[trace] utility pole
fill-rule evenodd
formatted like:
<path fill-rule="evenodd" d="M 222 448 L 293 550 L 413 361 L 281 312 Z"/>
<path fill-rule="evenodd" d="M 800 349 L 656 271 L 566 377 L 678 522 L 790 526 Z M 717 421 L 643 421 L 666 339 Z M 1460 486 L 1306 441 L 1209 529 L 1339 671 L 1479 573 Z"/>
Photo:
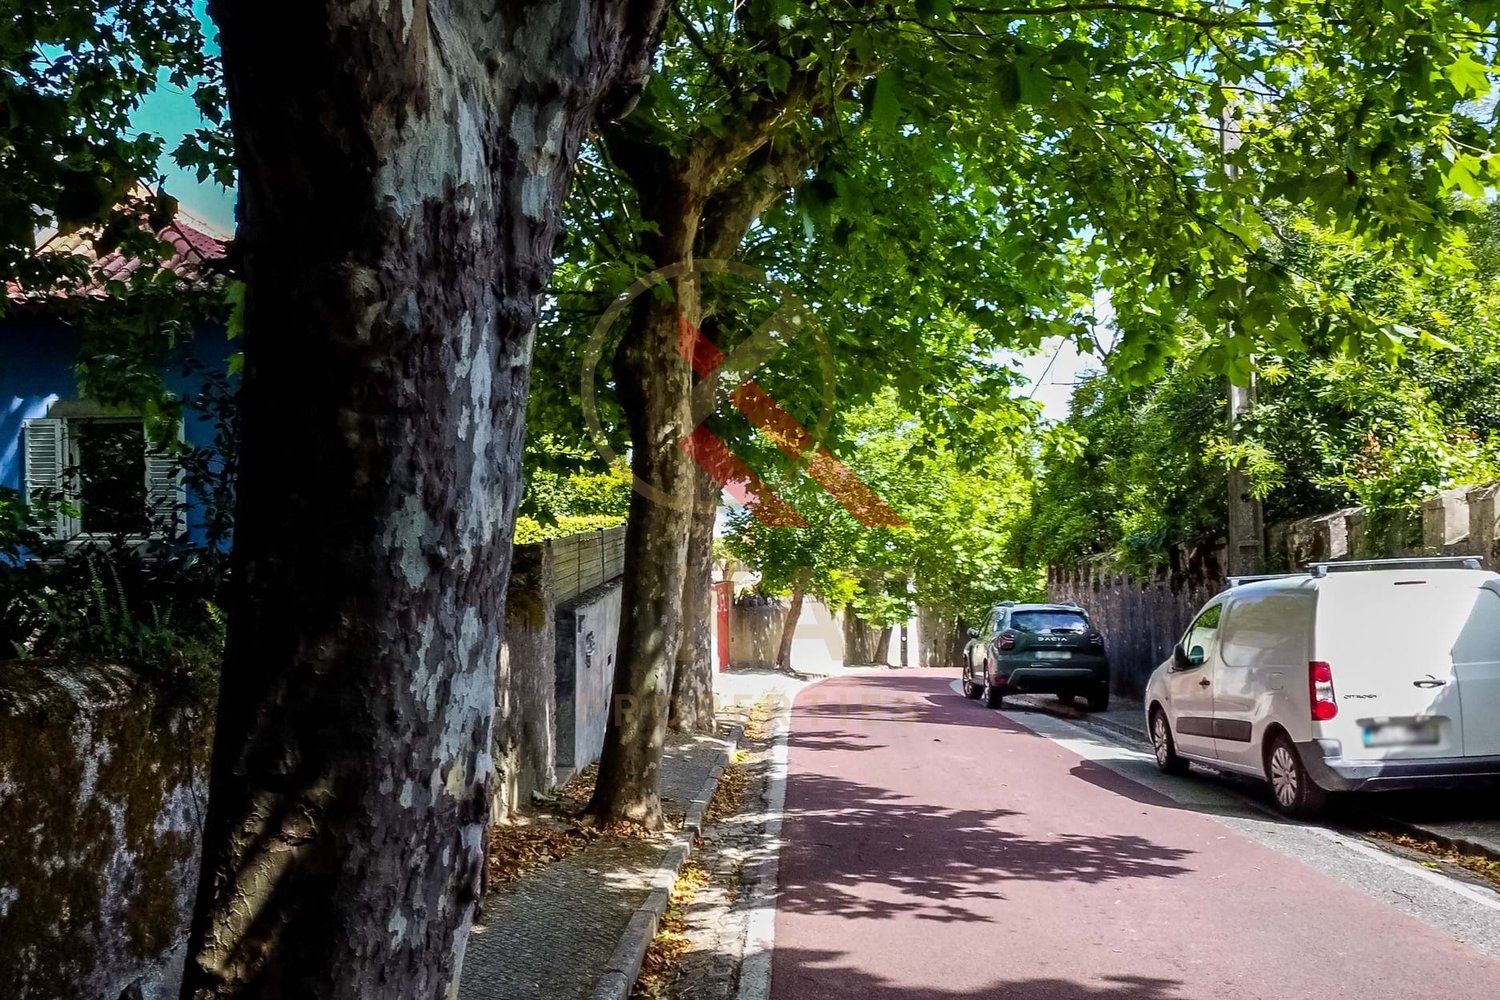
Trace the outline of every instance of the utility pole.
<path fill-rule="evenodd" d="M 1241 463 L 1235 462 L 1228 471 L 1227 522 L 1227 558 L 1226 575 L 1249 575 L 1261 572 L 1264 567 L 1264 517 L 1262 503 L 1251 494 L 1249 480 Z M 1231 441 L 1237 440 L 1240 419 L 1250 413 L 1255 404 L 1255 375 L 1253 365 L 1247 383 L 1243 387 L 1228 381 L 1228 418 Z M 1229 161 L 1229 154 L 1240 146 L 1241 134 L 1234 118 L 1234 102 L 1229 101 L 1222 110 L 1220 132 L 1222 167 L 1225 177 L 1232 181 L 1237 175 L 1237 168 Z"/>

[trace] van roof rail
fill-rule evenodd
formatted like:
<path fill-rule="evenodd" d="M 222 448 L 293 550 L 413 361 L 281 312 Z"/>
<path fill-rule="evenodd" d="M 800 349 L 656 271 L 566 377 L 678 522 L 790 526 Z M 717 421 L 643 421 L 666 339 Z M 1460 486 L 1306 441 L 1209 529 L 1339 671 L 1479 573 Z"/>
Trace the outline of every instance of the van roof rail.
<path fill-rule="evenodd" d="M 1413 569 L 1466 569 L 1477 570 L 1483 568 L 1481 557 L 1474 555 L 1461 556 L 1437 556 L 1355 560 L 1310 563 L 1307 570 L 1315 577 L 1325 577 L 1331 571 L 1353 571 L 1408 568 Z"/>
<path fill-rule="evenodd" d="M 1226 578 L 1228 588 L 1233 588 L 1248 583 L 1271 580 L 1305 577 L 1309 574 L 1305 571 L 1300 572 L 1273 574 L 1249 575 L 1234 575 Z"/>

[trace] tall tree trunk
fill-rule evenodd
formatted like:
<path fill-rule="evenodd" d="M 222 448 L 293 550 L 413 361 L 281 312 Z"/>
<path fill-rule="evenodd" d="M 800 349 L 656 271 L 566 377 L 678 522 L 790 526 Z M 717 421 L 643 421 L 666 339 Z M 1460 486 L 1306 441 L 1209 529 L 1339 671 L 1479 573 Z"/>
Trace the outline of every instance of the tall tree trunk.
<path fill-rule="evenodd" d="M 803 608 L 805 592 L 802 586 L 799 584 L 794 586 L 790 603 L 784 623 L 776 660 L 776 667 L 781 670 L 791 670 L 791 659 L 793 642 L 796 630 Z"/>
<path fill-rule="evenodd" d="M 620 104 L 619 86 L 637 89 L 661 20 L 657 3 L 571 0 L 554 4 L 444 0 L 400 4 L 216 1 L 237 148 L 247 309 L 241 414 L 244 424 L 230 614 L 199 886 L 182 992 L 184 998 L 438 998 L 452 995 L 467 938 L 481 861 L 493 708 L 537 301 L 550 274 L 562 200 L 581 136 L 602 99 Z"/>
<path fill-rule="evenodd" d="M 659 794 L 659 776 L 675 662 L 681 635 L 680 623 L 689 534 L 695 502 L 694 469 L 681 445 L 691 430 L 691 369 L 678 353 L 683 322 L 695 325 L 700 321 L 696 275 L 671 280 L 672 295 L 643 294 L 636 301 L 628 329 L 616 355 L 615 375 L 630 433 L 632 470 L 638 487 L 632 495 L 626 530 L 621 617 L 613 695 L 594 794 L 587 811 L 601 823 L 634 822 L 655 830 L 663 825 Z M 684 178 L 667 173 L 642 200 L 659 229 L 651 249 L 653 260 L 691 264 L 693 243 L 704 199 Z"/>
<path fill-rule="evenodd" d="M 681 633 L 674 672 L 669 717 L 669 728 L 681 733 L 712 732 L 715 726 L 713 685 L 714 679 L 712 640 L 713 593 L 712 588 L 714 527 L 720 495 L 720 485 L 700 469 L 694 469 L 696 499 L 689 533 L 682 603 Z"/>
<path fill-rule="evenodd" d="M 861 665 L 873 663 L 875 633 L 869 623 L 858 617 L 851 609 L 844 612 L 845 665 Z"/>
<path fill-rule="evenodd" d="M 632 324 L 616 356 L 616 375 L 632 442 L 632 469 L 637 481 L 650 488 L 633 495 L 627 528 L 622 616 L 613 699 L 595 792 L 587 811 L 605 823 L 625 820 L 660 826 L 659 771 L 686 604 L 684 588 L 697 472 L 679 445 L 693 429 L 690 402 L 693 375 L 680 353 L 680 317 L 697 326 L 703 319 L 697 280 L 675 282 L 676 303 L 642 295 L 632 313 Z M 776 155 L 769 142 L 776 111 L 763 102 L 757 112 L 768 116 L 750 139 L 735 137 L 696 146 L 687 152 L 654 145 L 658 136 L 634 134 L 627 124 L 604 133 L 613 159 L 628 175 L 639 196 L 643 213 L 657 228 L 642 237 L 642 251 L 659 267 L 732 257 L 758 214 L 777 200 L 811 160 L 804 144 Z M 726 181 L 742 165 L 738 179 Z"/>
<path fill-rule="evenodd" d="M 872 661 L 884 665 L 890 666 L 890 643 L 892 632 L 892 626 L 884 626 L 880 631 L 876 646 L 873 652 Z"/>

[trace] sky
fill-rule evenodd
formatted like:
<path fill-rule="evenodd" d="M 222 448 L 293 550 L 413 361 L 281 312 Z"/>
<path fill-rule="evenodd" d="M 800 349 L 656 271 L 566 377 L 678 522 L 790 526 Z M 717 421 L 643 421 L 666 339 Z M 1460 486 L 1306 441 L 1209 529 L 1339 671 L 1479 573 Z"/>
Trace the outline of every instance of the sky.
<path fill-rule="evenodd" d="M 159 164 L 160 174 L 166 178 L 166 192 L 176 198 L 187 212 L 226 232 L 232 232 L 234 227 L 234 192 L 211 182 L 199 183 L 195 175 L 182 170 L 171 160 L 171 153 L 186 135 L 203 124 L 190 92 L 173 87 L 163 76 L 156 90 L 145 98 L 132 119 L 137 130 L 159 134 L 165 138 L 164 152 Z M 217 30 L 207 15 L 205 0 L 194 0 L 194 11 L 203 25 L 209 52 L 218 53 Z"/>
<path fill-rule="evenodd" d="M 1010 361 L 1016 365 L 1025 378 L 1025 384 L 1016 390 L 1016 394 L 1033 399 L 1041 404 L 1045 418 L 1060 422 L 1069 415 L 1072 393 L 1079 379 L 1087 373 L 1102 370 L 1101 355 L 1080 353 L 1074 341 L 1063 338 L 1051 338 L 1043 342 L 1038 352 L 1026 355 L 1002 354 L 1000 359 Z M 1093 337 L 1106 356 L 1112 350 L 1118 333 L 1113 324 L 1115 314 L 1107 292 L 1102 290 L 1095 295 Z"/>
<path fill-rule="evenodd" d="M 1068 416 L 1074 385 L 1081 373 L 1099 365 L 1097 357 L 1081 355 L 1073 341 L 1055 337 L 1044 344 L 1040 353 L 1018 357 L 1020 371 L 1026 376 L 1027 385 L 1019 391 L 1021 395 L 1027 395 L 1042 405 L 1044 416 L 1059 422 Z"/>

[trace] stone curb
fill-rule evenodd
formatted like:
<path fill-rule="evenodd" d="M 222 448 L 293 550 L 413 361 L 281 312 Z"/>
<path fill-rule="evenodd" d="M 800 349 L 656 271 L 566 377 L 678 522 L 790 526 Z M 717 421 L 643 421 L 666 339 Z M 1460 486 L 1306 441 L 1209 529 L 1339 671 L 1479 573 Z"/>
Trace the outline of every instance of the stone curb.
<path fill-rule="evenodd" d="M 1139 728 L 1101 716 L 1088 713 L 1043 696 L 1019 695 L 1008 698 L 1027 709 L 1060 718 L 1087 728 L 1096 728 L 1137 743 L 1149 743 L 1143 721 Z"/>
<path fill-rule="evenodd" d="M 1478 839 L 1428 826 L 1420 822 L 1381 814 L 1365 809 L 1360 812 L 1372 826 L 1384 828 L 1387 832 L 1405 834 L 1415 839 L 1431 841 L 1450 851 L 1485 858 L 1492 861 L 1500 861 L 1500 843 L 1487 839 Z"/>
<path fill-rule="evenodd" d="M 691 854 L 694 842 L 701 834 L 706 810 L 733 753 L 737 748 L 743 733 L 743 726 L 734 725 L 727 738 L 728 745 L 720 750 L 719 760 L 711 770 L 701 789 L 688 808 L 683 825 L 658 865 L 651 890 L 642 906 L 632 915 L 603 974 L 591 994 L 592 1000 L 627 1000 L 638 978 L 645 955 L 656 934 L 659 921 L 669 905 L 670 893 L 682 866 Z"/>

